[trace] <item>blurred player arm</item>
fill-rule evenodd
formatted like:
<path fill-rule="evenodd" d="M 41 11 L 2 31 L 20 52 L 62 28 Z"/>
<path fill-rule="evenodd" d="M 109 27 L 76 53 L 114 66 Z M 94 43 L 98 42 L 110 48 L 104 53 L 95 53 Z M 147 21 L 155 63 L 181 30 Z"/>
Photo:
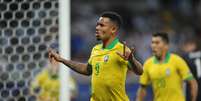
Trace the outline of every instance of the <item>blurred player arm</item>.
<path fill-rule="evenodd" d="M 141 84 L 137 92 L 136 100 L 134 101 L 144 101 L 144 97 L 145 98 L 147 93 L 146 88 L 148 86 L 142 85 Z"/>
<path fill-rule="evenodd" d="M 62 63 L 67 66 L 71 69 L 74 70 L 74 71 L 84 75 L 91 75 L 92 73 L 92 66 L 90 64 L 84 63 L 80 63 L 75 61 L 69 60 L 67 60 L 63 58 L 57 53 L 51 49 L 50 48 L 48 52 L 49 54 L 49 58 L 51 63 L 52 59 L 54 59 L 59 62 Z"/>
<path fill-rule="evenodd" d="M 144 101 L 145 98 L 147 94 L 147 90 L 146 90 L 148 85 L 152 84 L 151 83 L 150 74 L 149 76 L 148 70 L 150 63 L 149 65 L 149 61 L 145 61 L 144 65 L 143 66 L 143 74 L 140 76 L 139 81 L 140 87 L 138 89 L 136 97 L 136 101 Z"/>
<path fill-rule="evenodd" d="M 192 74 L 186 62 L 183 58 L 179 57 L 178 58 L 177 65 L 178 71 L 181 76 L 183 79 L 183 80 L 188 81 L 186 82 L 190 85 L 189 88 L 186 89 L 190 89 L 191 99 L 191 101 L 196 101 L 198 89 L 198 85 L 196 80 Z"/>
<path fill-rule="evenodd" d="M 190 85 L 188 89 L 190 89 L 191 99 L 191 101 L 196 101 L 198 89 L 198 85 L 196 79 L 190 79 L 192 80 L 187 80 L 187 83 Z"/>

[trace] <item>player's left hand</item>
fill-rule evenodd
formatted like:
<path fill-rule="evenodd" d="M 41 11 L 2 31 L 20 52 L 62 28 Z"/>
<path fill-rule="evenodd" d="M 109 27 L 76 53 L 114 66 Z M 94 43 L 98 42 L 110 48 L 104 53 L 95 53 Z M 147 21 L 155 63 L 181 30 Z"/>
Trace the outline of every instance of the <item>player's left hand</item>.
<path fill-rule="evenodd" d="M 126 42 L 123 42 L 123 52 L 118 52 L 120 51 L 116 52 L 117 54 L 118 55 L 124 59 L 125 60 L 130 60 L 128 59 L 132 57 L 134 52 L 134 48 L 129 49 L 131 48 L 125 48 L 127 47 Z"/>

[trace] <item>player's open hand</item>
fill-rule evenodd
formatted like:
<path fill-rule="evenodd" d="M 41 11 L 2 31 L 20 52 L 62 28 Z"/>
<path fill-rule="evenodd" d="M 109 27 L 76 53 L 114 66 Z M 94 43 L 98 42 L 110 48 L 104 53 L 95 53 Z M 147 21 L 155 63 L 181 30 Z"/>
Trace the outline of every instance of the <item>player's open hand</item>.
<path fill-rule="evenodd" d="M 57 52 L 52 49 L 48 49 L 48 56 L 51 63 L 54 59 L 55 60 L 59 62 L 61 62 L 62 58 L 61 57 Z"/>
<path fill-rule="evenodd" d="M 116 52 L 116 53 L 125 60 L 129 60 L 130 57 L 131 59 L 133 52 L 134 54 L 134 48 L 128 49 L 130 48 L 126 48 L 127 46 L 126 47 L 126 42 L 124 40 L 123 45 L 123 52 L 118 52 L 120 51 Z"/>

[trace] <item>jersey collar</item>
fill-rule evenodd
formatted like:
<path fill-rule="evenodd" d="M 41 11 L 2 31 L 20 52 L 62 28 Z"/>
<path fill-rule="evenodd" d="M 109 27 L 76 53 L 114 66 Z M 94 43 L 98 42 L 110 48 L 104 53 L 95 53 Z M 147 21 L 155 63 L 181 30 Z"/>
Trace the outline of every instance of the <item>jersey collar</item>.
<path fill-rule="evenodd" d="M 103 44 L 102 47 L 102 49 L 111 49 L 115 47 L 114 46 L 119 42 L 119 39 L 117 38 L 115 38 L 107 47 L 103 48 Z"/>
<path fill-rule="evenodd" d="M 163 63 L 167 63 L 169 61 L 170 57 L 170 52 L 167 52 L 165 57 L 165 61 L 164 59 Z M 154 63 L 156 64 L 160 63 L 159 62 L 155 56 L 154 57 Z"/>

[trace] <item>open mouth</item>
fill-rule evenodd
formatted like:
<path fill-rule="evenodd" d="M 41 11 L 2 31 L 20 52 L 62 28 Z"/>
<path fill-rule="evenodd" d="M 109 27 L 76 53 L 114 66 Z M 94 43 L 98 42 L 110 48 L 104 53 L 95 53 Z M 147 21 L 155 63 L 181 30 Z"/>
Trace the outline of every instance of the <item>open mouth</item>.
<path fill-rule="evenodd" d="M 96 37 L 98 37 L 100 33 L 97 31 L 95 33 Z"/>
<path fill-rule="evenodd" d="M 157 53 L 157 51 L 156 50 L 152 50 L 153 53 Z"/>
<path fill-rule="evenodd" d="M 97 32 L 96 30 L 95 34 L 99 34 L 98 30 Z"/>

